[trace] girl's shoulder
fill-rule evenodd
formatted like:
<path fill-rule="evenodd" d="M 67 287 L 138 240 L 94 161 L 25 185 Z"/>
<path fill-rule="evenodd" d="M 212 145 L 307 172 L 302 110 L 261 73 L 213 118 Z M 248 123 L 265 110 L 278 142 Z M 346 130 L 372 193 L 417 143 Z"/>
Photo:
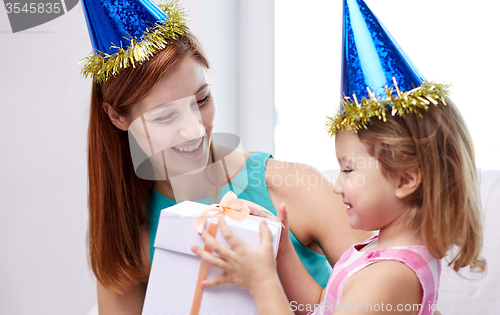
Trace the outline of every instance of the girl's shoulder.
<path fill-rule="evenodd" d="M 432 256 L 424 245 L 413 245 L 397 246 L 377 248 L 377 236 L 375 236 L 360 244 L 354 245 L 351 250 L 349 257 L 347 257 L 345 266 L 353 271 L 359 270 L 359 272 L 371 272 L 375 269 L 384 268 L 374 272 L 379 272 L 386 268 L 390 271 L 394 262 L 406 272 L 415 274 L 419 279 L 427 281 L 439 279 L 440 273 L 440 261 Z"/>
<path fill-rule="evenodd" d="M 344 285 L 337 294 L 343 299 L 349 300 L 354 296 L 368 302 L 379 303 L 383 301 L 387 303 L 394 303 L 393 308 L 398 304 L 415 304 L 436 303 L 440 272 L 440 261 L 432 257 L 423 245 L 410 245 L 384 248 L 362 251 L 357 251 L 364 246 L 353 246 L 351 253 L 339 267 L 343 269 L 340 275 L 350 274 L 350 277 L 338 277 L 337 282 L 342 281 Z M 334 270 L 334 274 L 339 274 L 338 270 Z M 363 245 L 367 245 L 366 241 Z"/>
<path fill-rule="evenodd" d="M 421 303 L 423 295 L 422 286 L 418 277 L 408 266 L 397 261 L 386 260 L 377 262 L 366 267 L 355 273 L 349 278 L 345 284 L 343 292 L 343 300 L 350 300 L 364 301 L 369 304 L 381 304 L 382 300 L 386 304 L 392 304 L 394 310 L 397 304 L 407 304 L 411 305 Z"/>

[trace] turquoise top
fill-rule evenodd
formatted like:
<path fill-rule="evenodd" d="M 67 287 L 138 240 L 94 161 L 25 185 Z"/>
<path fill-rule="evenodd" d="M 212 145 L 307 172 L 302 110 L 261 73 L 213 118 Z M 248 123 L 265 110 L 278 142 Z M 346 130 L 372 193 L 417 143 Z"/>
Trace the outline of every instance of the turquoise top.
<path fill-rule="evenodd" d="M 246 162 L 245 166 L 232 180 L 232 187 L 234 192 L 239 198 L 251 201 L 256 203 L 267 209 L 276 215 L 277 213 L 272 202 L 267 188 L 265 176 L 265 169 L 268 159 L 272 157 L 270 153 L 260 152 L 255 152 L 250 155 Z M 309 274 L 324 288 L 326 285 L 331 272 L 331 268 L 324 255 L 315 252 L 299 243 L 299 242 L 290 230 L 290 238 L 298 255 Z M 167 198 L 154 189 L 150 200 L 149 215 L 150 223 L 149 227 L 151 262 L 154 254 L 154 242 L 159 221 L 160 213 L 162 209 L 175 205 L 177 201 Z M 220 190 L 220 197 L 230 190 L 228 184 Z M 215 203 L 209 197 L 197 202 L 205 204 Z M 245 184 L 238 185 L 245 180 Z M 246 184 L 246 179 L 248 179 L 248 183 Z"/>

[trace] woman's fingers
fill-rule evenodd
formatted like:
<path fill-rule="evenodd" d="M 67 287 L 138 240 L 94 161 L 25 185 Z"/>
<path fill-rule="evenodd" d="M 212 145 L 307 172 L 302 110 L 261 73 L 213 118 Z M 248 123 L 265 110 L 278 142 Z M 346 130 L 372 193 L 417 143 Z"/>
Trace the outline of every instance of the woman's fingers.
<path fill-rule="evenodd" d="M 280 203 L 279 207 L 278 205 L 277 215 L 278 219 L 282 222 L 286 229 L 287 231 L 289 227 L 288 219 L 288 215 L 285 203 Z"/>
<path fill-rule="evenodd" d="M 219 269 L 224 270 L 226 269 L 226 265 L 227 263 L 222 259 L 214 256 L 208 252 L 195 245 L 191 247 L 191 249 L 196 255 L 198 257 L 203 261 Z"/>
<path fill-rule="evenodd" d="M 265 210 L 267 211 L 268 210 L 259 205 L 250 201 L 244 200 L 243 201 L 247 206 L 250 210 L 250 214 L 256 216 L 266 218 L 272 218 L 272 216 L 266 213 Z"/>
<path fill-rule="evenodd" d="M 282 223 L 284 227 L 281 231 L 281 234 L 278 252 L 283 251 L 283 244 L 286 244 L 289 239 L 289 230 L 288 215 L 285 203 L 280 203 L 277 210 L 277 214 L 278 218 Z"/>
<path fill-rule="evenodd" d="M 272 235 L 270 230 L 267 225 L 267 222 L 265 221 L 261 221 L 260 224 L 259 229 L 260 227 L 260 242 L 261 246 L 270 247 L 272 248 Z"/>

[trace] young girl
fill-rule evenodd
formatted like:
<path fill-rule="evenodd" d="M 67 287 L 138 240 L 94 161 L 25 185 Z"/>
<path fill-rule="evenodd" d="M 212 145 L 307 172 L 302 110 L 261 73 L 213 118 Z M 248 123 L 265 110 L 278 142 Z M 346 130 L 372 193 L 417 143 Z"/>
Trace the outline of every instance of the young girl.
<path fill-rule="evenodd" d="M 261 246 L 256 248 L 250 248 L 237 239 L 221 219 L 220 228 L 232 249 L 225 248 L 204 231 L 202 238 L 211 249 L 223 258 L 217 258 L 195 247 L 194 252 L 202 259 L 224 271 L 221 275 L 203 282 L 205 288 L 228 282 L 234 283 L 250 290 L 255 299 L 260 314 L 292 314 L 291 310 L 304 314 L 317 308 L 314 314 L 341 314 L 345 312 L 363 314 L 397 311 L 406 314 L 431 314 L 435 312 L 440 268 L 440 260 L 453 245 L 457 245 L 457 251 L 450 264 L 456 271 L 470 265 L 473 270 L 484 271 L 484 262 L 478 257 L 481 247 L 482 235 L 476 173 L 471 140 L 461 116 L 451 101 L 447 99 L 447 104 L 429 108 L 422 118 L 412 115 L 405 118 L 390 116 L 386 122 L 376 120 L 366 129 L 339 132 L 336 136 L 336 150 L 341 172 L 334 189 L 348 206 L 349 224 L 354 228 L 368 231 L 379 230 L 379 234 L 360 244 L 352 246 L 338 261 L 324 291 L 305 277 L 285 231 L 277 257 L 278 272 L 289 301 L 285 296 L 276 274 L 269 233 L 266 228 L 261 228 Z M 285 207 L 283 203 L 277 211 L 280 217 L 287 226 Z"/>
<path fill-rule="evenodd" d="M 341 172 L 333 191 L 340 195 L 346 205 L 350 224 L 353 228 L 368 231 L 379 230 L 378 234 L 346 251 L 335 265 L 327 285 L 323 291 L 304 271 L 284 230 L 276 262 L 273 258 L 269 230 L 261 225 L 261 245 L 256 248 L 247 247 L 231 233 L 224 221 L 220 219 L 220 229 L 231 248 L 220 245 L 205 231 L 201 236 L 207 246 L 221 257 L 215 257 L 197 247 L 191 248 L 199 258 L 224 271 L 220 275 L 202 282 L 202 286 L 209 287 L 230 282 L 248 289 L 254 297 L 259 314 L 305 314 L 309 312 L 313 314 L 380 314 L 396 312 L 400 314 L 433 314 L 436 309 L 437 294 L 439 288 L 440 260 L 454 246 L 453 259 L 448 263 L 456 271 L 469 265 L 473 271 L 484 272 L 486 262 L 479 257 L 482 244 L 482 232 L 477 177 L 472 143 L 464 121 L 442 85 L 425 82 L 417 70 L 361 0 L 344 0 L 343 98 L 341 111 L 330 123 L 330 133 L 335 135 L 336 153 Z M 285 205 L 281 203 L 277 215 L 288 226 Z"/>

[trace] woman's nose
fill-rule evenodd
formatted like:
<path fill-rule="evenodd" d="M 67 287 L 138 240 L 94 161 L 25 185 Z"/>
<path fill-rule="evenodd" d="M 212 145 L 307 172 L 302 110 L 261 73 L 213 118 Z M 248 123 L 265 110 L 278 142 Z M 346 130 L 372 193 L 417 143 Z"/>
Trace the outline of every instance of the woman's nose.
<path fill-rule="evenodd" d="M 189 111 L 183 115 L 183 119 L 181 123 L 181 128 L 179 133 L 182 138 L 189 140 L 200 138 L 204 133 L 204 128 L 203 121 L 201 117 L 201 113 L 197 110 L 192 110 L 194 111 Z"/>
<path fill-rule="evenodd" d="M 344 179 L 342 177 L 340 173 L 337 179 L 334 184 L 333 188 L 333 192 L 337 194 L 343 195 L 343 183 Z"/>

